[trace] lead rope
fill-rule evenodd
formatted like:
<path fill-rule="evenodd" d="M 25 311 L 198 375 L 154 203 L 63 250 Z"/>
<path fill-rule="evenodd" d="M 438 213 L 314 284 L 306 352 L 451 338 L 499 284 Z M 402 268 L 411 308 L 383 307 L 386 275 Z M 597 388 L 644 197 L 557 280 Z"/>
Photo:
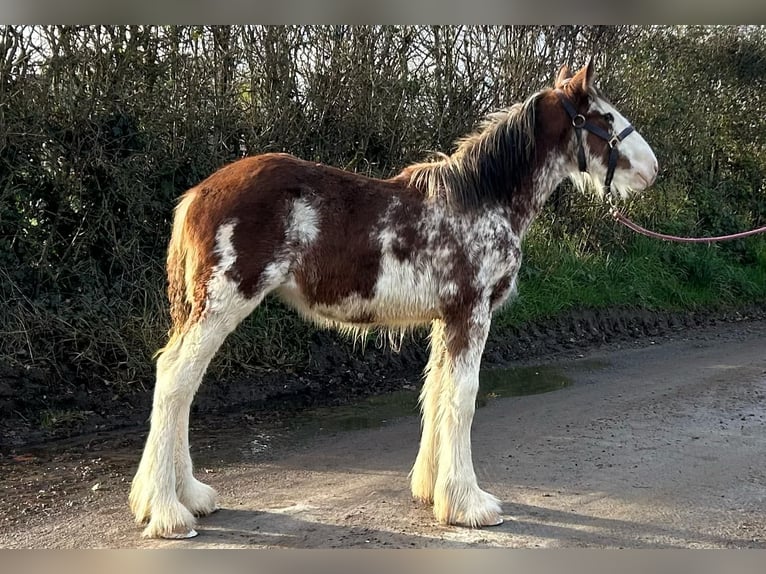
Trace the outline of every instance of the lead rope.
<path fill-rule="evenodd" d="M 613 218 L 633 231 L 651 238 L 683 243 L 709 243 L 733 240 L 766 232 L 766 226 L 760 227 L 755 229 L 734 234 L 711 237 L 682 237 L 655 232 L 647 229 L 634 222 L 621 213 L 615 205 L 613 205 L 610 196 L 609 200 L 611 206 L 610 213 Z"/>

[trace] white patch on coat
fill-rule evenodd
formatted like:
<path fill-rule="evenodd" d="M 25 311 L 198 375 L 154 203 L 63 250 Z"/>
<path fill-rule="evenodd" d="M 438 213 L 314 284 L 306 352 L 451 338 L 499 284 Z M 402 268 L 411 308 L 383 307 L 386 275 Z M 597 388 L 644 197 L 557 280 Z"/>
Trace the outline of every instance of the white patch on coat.
<path fill-rule="evenodd" d="M 302 245 L 307 245 L 315 241 L 319 233 L 318 215 L 316 209 L 312 206 L 304 198 L 294 199 L 286 232 L 287 242 Z"/>
<path fill-rule="evenodd" d="M 316 240 L 319 234 L 319 219 L 316 209 L 304 199 L 300 198 L 293 202 L 285 232 L 285 243 L 282 249 L 274 255 L 274 260 L 267 265 L 261 275 L 259 282 L 259 292 L 268 292 L 279 287 L 289 279 L 291 268 L 296 262 L 302 249 L 308 246 Z"/>
<path fill-rule="evenodd" d="M 214 312 L 228 311 L 233 307 L 238 307 L 246 302 L 238 290 L 238 284 L 226 275 L 237 262 L 237 254 L 232 241 L 233 234 L 237 221 L 231 220 L 221 225 L 216 232 L 215 250 L 219 258 L 218 263 L 214 268 L 208 283 L 208 298 L 206 308 Z"/>

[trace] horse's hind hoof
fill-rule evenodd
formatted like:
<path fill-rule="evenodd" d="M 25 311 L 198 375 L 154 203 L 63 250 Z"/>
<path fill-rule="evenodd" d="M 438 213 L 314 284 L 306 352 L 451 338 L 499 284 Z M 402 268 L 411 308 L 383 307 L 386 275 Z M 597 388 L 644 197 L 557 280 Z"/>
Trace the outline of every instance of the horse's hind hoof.
<path fill-rule="evenodd" d="M 186 532 L 172 533 L 161 535 L 162 539 L 189 539 L 198 536 L 198 532 L 194 529 L 192 529 Z"/>

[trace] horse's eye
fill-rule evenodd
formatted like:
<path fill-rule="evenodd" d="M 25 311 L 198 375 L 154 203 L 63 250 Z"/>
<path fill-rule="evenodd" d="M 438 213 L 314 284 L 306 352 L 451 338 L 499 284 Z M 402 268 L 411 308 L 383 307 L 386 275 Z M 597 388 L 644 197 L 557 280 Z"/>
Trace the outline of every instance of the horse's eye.
<path fill-rule="evenodd" d="M 614 120 L 614 118 L 612 114 L 611 113 L 607 113 L 603 116 L 605 120 L 606 121 L 611 124 Z"/>

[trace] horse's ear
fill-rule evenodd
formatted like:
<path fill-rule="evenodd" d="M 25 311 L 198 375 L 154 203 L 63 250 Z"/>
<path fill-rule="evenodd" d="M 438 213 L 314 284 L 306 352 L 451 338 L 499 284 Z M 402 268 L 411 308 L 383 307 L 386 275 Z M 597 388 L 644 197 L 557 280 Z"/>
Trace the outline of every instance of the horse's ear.
<path fill-rule="evenodd" d="M 568 66 L 565 63 L 560 69 L 556 78 L 554 86 L 557 88 L 561 88 L 567 79 L 571 78 L 571 73 Z"/>
<path fill-rule="evenodd" d="M 589 58 L 587 63 L 584 69 L 584 73 L 582 87 L 584 93 L 588 93 L 593 86 L 595 79 L 595 67 L 593 62 L 593 58 Z"/>
<path fill-rule="evenodd" d="M 595 78 L 595 69 L 592 58 L 590 59 L 587 64 L 577 71 L 577 72 L 569 83 L 572 92 L 584 95 L 588 93 L 593 85 Z"/>

